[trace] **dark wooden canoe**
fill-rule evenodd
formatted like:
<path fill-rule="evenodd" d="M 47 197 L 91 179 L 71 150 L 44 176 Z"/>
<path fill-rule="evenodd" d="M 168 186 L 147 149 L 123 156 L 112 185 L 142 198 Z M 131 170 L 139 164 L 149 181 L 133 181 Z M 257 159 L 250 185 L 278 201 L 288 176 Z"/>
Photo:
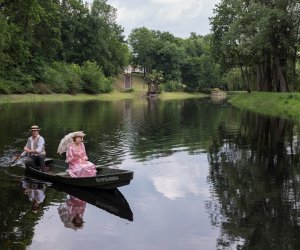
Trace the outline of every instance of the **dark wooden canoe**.
<path fill-rule="evenodd" d="M 71 177 L 66 171 L 68 164 L 61 160 L 55 159 L 46 159 L 46 171 L 41 171 L 36 169 L 26 164 L 26 172 L 38 177 L 70 185 L 78 187 L 100 188 L 103 189 L 111 189 L 122 186 L 128 185 L 133 178 L 133 171 L 102 167 L 97 166 L 97 172 L 96 176 L 90 177 Z"/>

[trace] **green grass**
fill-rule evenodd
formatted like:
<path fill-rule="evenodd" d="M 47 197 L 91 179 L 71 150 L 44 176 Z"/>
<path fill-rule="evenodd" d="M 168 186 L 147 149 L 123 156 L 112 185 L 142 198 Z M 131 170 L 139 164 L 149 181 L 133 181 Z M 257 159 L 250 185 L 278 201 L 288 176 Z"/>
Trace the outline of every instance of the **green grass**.
<path fill-rule="evenodd" d="M 43 95 L 33 94 L 11 95 L 0 95 L 0 103 L 10 103 L 31 102 L 47 102 L 68 101 L 72 101 L 101 100 L 112 100 L 129 99 L 134 98 L 131 94 L 116 92 L 118 91 L 113 91 L 112 93 L 106 94 L 93 95 L 83 94 L 72 95 L 64 94 L 47 94 Z"/>
<path fill-rule="evenodd" d="M 0 103 L 9 103 L 32 102 L 47 102 L 70 101 L 76 101 L 97 100 L 110 101 L 126 99 L 146 98 L 148 88 L 147 84 L 144 79 L 142 74 L 132 74 L 132 89 L 128 90 L 124 89 L 124 85 L 123 81 L 124 79 L 122 73 L 114 79 L 113 87 L 114 89 L 111 93 L 94 95 L 84 94 L 68 95 L 70 94 L 46 94 L 42 95 L 38 94 L 24 94 L 18 95 L 14 94 L 10 95 L 0 95 Z M 200 98 L 206 96 L 206 95 L 198 93 L 172 92 L 173 93 L 167 92 L 158 95 L 158 98 L 162 100 L 189 99 L 187 98 Z"/>
<path fill-rule="evenodd" d="M 275 116 L 285 118 L 300 119 L 300 93 L 287 93 L 254 92 L 250 93 L 236 93 L 229 101 L 233 105 L 237 107 L 252 111 L 266 115 Z"/>
<path fill-rule="evenodd" d="M 158 98 L 162 100 L 172 100 L 195 98 L 199 98 L 206 97 L 207 95 L 200 93 L 195 93 L 177 92 L 165 92 L 158 95 Z"/>

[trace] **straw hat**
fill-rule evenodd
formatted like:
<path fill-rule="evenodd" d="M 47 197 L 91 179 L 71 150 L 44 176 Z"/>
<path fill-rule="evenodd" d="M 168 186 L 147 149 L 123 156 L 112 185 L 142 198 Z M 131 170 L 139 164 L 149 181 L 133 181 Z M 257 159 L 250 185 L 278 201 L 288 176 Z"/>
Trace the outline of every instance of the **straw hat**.
<path fill-rule="evenodd" d="M 61 154 L 67 151 L 67 149 L 69 146 L 69 145 L 73 143 L 73 138 L 78 137 L 83 137 L 86 135 L 82 132 L 84 131 L 75 131 L 77 132 L 72 132 L 68 134 L 61 140 L 59 145 L 58 148 L 57 153 Z"/>
<path fill-rule="evenodd" d="M 86 134 L 83 133 L 83 131 L 76 131 L 78 132 L 73 132 L 72 138 L 77 137 L 84 137 Z"/>
<path fill-rule="evenodd" d="M 32 125 L 30 130 L 28 131 L 40 131 L 41 129 L 37 126 L 39 125 Z"/>

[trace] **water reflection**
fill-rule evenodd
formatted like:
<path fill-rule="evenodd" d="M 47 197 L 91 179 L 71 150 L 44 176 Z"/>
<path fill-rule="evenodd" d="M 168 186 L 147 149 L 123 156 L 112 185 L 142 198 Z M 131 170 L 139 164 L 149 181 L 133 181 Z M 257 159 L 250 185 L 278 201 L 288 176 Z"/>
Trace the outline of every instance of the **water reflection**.
<path fill-rule="evenodd" d="M 86 206 L 86 202 L 79 199 L 73 196 L 68 196 L 67 200 L 62 204 L 58 207 L 58 212 L 61 220 L 66 228 L 70 228 L 74 230 L 76 230 L 82 228 L 84 223 L 83 218 Z"/>
<path fill-rule="evenodd" d="M 221 227 L 221 234 L 217 242 L 219 248 L 235 247 L 245 249 L 300 249 L 300 237 L 294 237 L 300 233 L 300 190 L 299 153 L 298 126 L 290 121 L 274 118 L 269 118 L 251 114 L 246 114 L 241 121 L 238 133 L 233 134 L 229 132 L 231 128 L 225 125 L 220 126 L 220 140 L 215 140 L 209 150 L 209 157 L 210 167 L 209 180 L 213 188 L 213 199 L 206 204 L 210 213 L 212 224 Z"/>
<path fill-rule="evenodd" d="M 53 187 L 55 189 L 67 193 L 70 197 L 74 197 L 97 207 L 106 211 L 107 212 L 128 220 L 133 222 L 133 214 L 131 209 L 126 199 L 120 191 L 116 188 L 111 190 L 107 190 L 83 188 L 79 188 L 71 186 L 56 183 Z"/>
<path fill-rule="evenodd" d="M 37 213 L 40 209 L 40 204 L 44 201 L 45 197 L 45 193 L 46 185 L 45 183 L 33 181 L 28 179 L 24 179 L 21 181 L 24 192 L 28 197 L 32 204 L 31 206 L 31 210 L 33 213 Z"/>
<path fill-rule="evenodd" d="M 149 172 L 149 177 L 152 182 L 154 187 L 157 192 L 161 194 L 165 197 L 171 200 L 176 200 L 180 198 L 183 198 L 189 195 L 199 196 L 200 195 L 207 195 L 210 193 L 204 185 L 203 179 L 205 179 L 207 172 L 203 167 L 203 164 L 205 164 L 205 156 L 201 157 L 197 156 L 196 157 L 190 156 L 189 159 L 189 164 L 186 163 L 185 153 L 179 152 L 172 155 L 172 161 L 170 160 L 164 163 L 165 167 L 159 168 L 152 167 L 156 170 L 150 173 Z"/>

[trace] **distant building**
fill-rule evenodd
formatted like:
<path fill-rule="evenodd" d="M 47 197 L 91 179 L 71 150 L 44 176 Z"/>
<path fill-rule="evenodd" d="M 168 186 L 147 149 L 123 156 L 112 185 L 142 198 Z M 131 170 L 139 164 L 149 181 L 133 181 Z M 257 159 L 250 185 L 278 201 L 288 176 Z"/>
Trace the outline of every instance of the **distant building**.
<path fill-rule="evenodd" d="M 125 74 L 136 73 L 144 73 L 144 68 L 140 66 L 135 66 L 135 67 L 131 65 L 128 65 L 128 66 L 124 68 L 124 72 Z"/>

